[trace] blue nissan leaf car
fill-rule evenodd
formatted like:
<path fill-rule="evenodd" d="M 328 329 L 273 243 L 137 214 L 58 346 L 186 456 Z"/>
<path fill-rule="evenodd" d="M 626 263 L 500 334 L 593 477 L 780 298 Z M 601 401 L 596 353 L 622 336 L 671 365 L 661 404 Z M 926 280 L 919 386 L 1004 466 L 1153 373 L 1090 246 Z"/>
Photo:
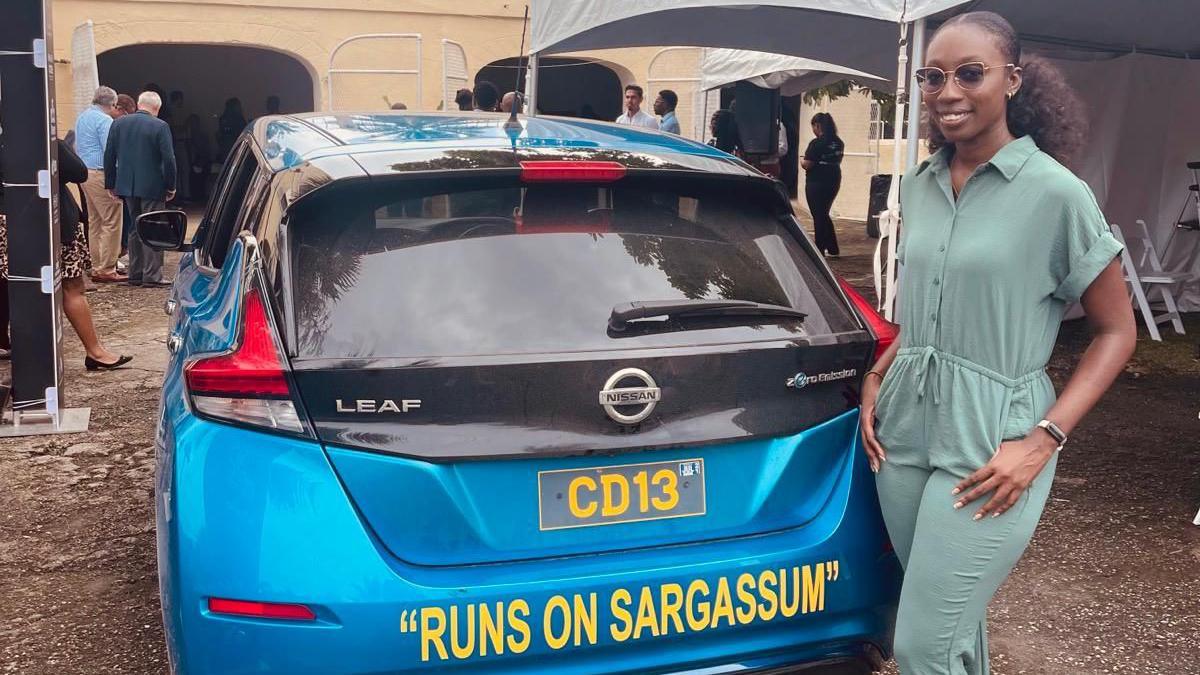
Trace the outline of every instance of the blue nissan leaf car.
<path fill-rule="evenodd" d="M 281 115 L 258 120 L 242 135 L 229 157 L 198 229 L 189 240 L 181 212 L 156 212 L 139 218 L 139 235 L 152 247 L 185 251 L 168 305 L 170 358 L 157 428 L 156 516 L 160 588 L 170 662 L 175 673 L 580 673 L 869 672 L 890 650 L 900 576 L 858 438 L 858 389 L 873 356 L 895 333 L 825 266 L 795 220 L 785 189 L 728 154 L 675 136 L 594 121 L 468 114 L 371 114 Z"/>

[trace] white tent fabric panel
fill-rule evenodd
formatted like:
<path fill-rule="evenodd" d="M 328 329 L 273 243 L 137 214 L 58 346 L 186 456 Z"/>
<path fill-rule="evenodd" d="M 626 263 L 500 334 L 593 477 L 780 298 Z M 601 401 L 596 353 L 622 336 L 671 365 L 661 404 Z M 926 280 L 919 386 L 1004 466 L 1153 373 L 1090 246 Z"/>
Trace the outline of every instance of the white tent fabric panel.
<path fill-rule="evenodd" d="M 1137 232 L 1136 220 L 1145 220 L 1168 270 L 1188 270 L 1200 276 L 1200 233 L 1175 229 L 1175 225 L 1189 195 L 1187 187 L 1194 179 L 1186 164 L 1200 159 L 1200 62 L 1141 55 L 1132 55 L 1103 61 L 1056 61 L 1087 106 L 1090 124 L 1087 143 L 1072 167 L 1092 188 L 1108 220 L 1121 226 L 1126 233 Z M 1200 311 L 1200 282 L 1192 282 L 1178 296 L 1183 310 Z M 1195 204 L 1191 202 L 1183 218 L 1196 218 Z M 1175 235 L 1169 251 L 1163 249 L 1174 231 Z"/>
<path fill-rule="evenodd" d="M 531 50 L 546 54 L 593 49 L 670 45 L 746 49 L 816 58 L 869 73 L 889 73 L 895 70 L 895 47 L 904 0 L 789 0 L 778 2 L 747 0 L 604 0 L 531 0 Z"/>
<path fill-rule="evenodd" d="M 853 79 L 863 82 L 870 82 L 883 89 L 894 89 L 894 84 L 883 78 L 860 71 L 806 58 L 746 50 L 718 49 L 706 49 L 700 63 L 700 87 L 705 90 L 713 89 L 744 80 L 765 88 L 779 88 L 784 96 L 797 95 L 814 88 L 845 79 Z"/>

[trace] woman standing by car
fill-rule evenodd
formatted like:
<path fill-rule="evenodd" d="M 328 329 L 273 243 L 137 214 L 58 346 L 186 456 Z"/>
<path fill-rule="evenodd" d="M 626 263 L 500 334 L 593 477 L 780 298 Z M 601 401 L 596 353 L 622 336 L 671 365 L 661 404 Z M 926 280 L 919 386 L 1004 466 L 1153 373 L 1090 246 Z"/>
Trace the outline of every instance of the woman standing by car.
<path fill-rule="evenodd" d="M 1058 454 L 1070 433 L 1107 390 L 1133 351 L 1136 332 L 1117 255 L 1120 251 L 1089 188 L 1063 165 L 1082 140 L 1084 122 L 1078 100 L 1055 68 L 1039 58 L 1022 59 L 1017 33 L 1005 19 L 991 12 L 971 12 L 943 23 L 928 45 L 926 65 L 915 72 L 929 112 L 930 143 L 937 153 L 905 175 L 900 192 L 904 223 L 898 256 L 903 265 L 899 306 L 900 336 L 868 373 L 863 387 L 862 430 L 889 534 L 905 570 L 895 637 L 895 654 L 903 673 L 987 673 L 988 665 L 985 619 L 987 604 L 1029 543 L 1049 493 Z M 1045 369 L 1066 307 L 1078 300 L 1086 311 L 1095 336 L 1058 400 Z"/>
<path fill-rule="evenodd" d="M 840 253 L 836 233 L 830 213 L 834 201 L 840 189 L 841 177 L 840 165 L 844 154 L 844 144 L 838 135 L 835 121 L 829 113 L 816 113 L 810 121 L 815 138 L 809 143 L 801 163 L 806 172 L 806 198 L 814 223 L 815 242 L 818 250 L 829 257 L 837 257 Z"/>

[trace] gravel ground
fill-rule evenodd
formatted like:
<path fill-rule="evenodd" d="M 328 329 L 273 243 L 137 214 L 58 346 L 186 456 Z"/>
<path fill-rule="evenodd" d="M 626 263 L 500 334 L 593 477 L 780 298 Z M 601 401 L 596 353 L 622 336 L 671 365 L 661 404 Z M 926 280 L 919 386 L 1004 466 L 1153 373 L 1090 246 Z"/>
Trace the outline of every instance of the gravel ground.
<path fill-rule="evenodd" d="M 1193 335 L 1157 344 L 1142 340 L 1134 363 L 1076 433 L 1061 462 L 1049 506 L 1029 551 L 994 601 L 990 617 L 994 673 L 1000 675 L 1023 673 L 1196 673 L 1200 646 L 1200 528 L 1189 524 L 1200 503 L 1200 449 L 1197 414 L 1200 403 L 1200 361 L 1193 360 L 1200 316 L 1188 322 Z M 131 369 L 105 373 L 85 373 L 81 348 L 69 328 L 65 341 L 68 405 L 92 407 L 90 434 L 0 440 L 0 672 L 28 674 L 159 673 L 165 670 L 156 578 L 152 505 L 154 415 L 165 361 L 165 320 L 161 308 L 167 290 L 106 286 L 89 295 L 101 334 L 113 349 L 136 356 Z M 832 265 L 856 286 L 869 287 L 871 241 L 860 235 L 862 224 L 839 223 L 845 255 Z M 1066 324 L 1050 370 L 1060 386 L 1087 342 L 1082 321 Z"/>

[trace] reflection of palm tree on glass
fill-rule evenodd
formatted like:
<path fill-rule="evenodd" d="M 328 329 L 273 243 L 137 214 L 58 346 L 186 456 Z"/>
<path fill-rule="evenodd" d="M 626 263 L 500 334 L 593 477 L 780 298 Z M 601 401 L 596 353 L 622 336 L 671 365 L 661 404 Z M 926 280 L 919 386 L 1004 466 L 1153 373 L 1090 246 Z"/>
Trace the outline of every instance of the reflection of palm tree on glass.
<path fill-rule="evenodd" d="M 767 264 L 761 257 L 745 255 L 734 244 L 683 238 L 625 234 L 620 236 L 628 254 L 641 265 L 659 268 L 673 287 L 688 299 L 730 299 L 747 300 L 785 306 L 790 304 L 785 293 Z"/>
<path fill-rule="evenodd" d="M 364 236 L 365 230 L 351 227 L 345 229 L 319 228 L 305 237 L 306 241 L 297 251 L 296 268 L 300 273 L 293 286 L 296 298 L 298 337 L 301 345 L 309 345 L 300 351 L 315 353 L 317 349 L 311 348 L 329 331 L 329 312 L 343 292 L 354 286 L 360 272 L 362 251 L 366 248 L 353 242 L 347 242 L 344 238 Z"/>

